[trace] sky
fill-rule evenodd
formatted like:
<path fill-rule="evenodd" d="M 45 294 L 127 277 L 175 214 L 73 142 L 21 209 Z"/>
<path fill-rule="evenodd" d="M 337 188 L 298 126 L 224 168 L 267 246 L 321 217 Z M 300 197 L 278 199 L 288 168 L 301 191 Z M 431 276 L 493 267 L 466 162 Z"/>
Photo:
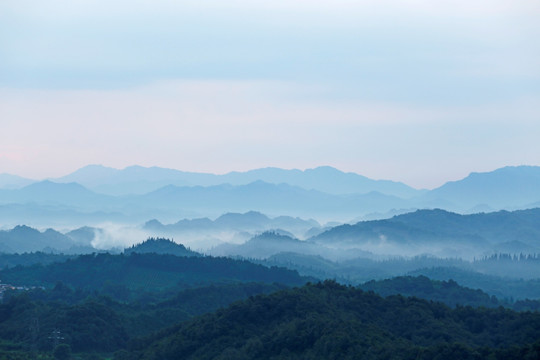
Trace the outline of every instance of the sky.
<path fill-rule="evenodd" d="M 0 2 L 0 171 L 36 179 L 61 176 L 92 163 L 118 168 L 134 165 L 167 167 L 188 171 L 223 173 L 271 166 L 303 169 L 326 165 L 378 179 L 398 180 L 418 188 L 432 188 L 474 172 L 489 171 L 507 165 L 540 165 L 540 3 L 536 0 L 441 0 L 313 1 L 295 0 L 165 1 L 43 0 L 4 0 Z"/>

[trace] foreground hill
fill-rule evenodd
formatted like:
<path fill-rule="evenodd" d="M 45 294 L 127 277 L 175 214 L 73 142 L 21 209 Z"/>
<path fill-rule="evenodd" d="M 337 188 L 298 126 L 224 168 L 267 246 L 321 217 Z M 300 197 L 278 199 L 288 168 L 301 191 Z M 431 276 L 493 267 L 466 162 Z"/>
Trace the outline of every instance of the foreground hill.
<path fill-rule="evenodd" d="M 29 339 L 27 330 L 39 322 L 39 332 L 35 334 L 34 345 L 39 352 L 51 351 L 50 333 L 55 329 L 60 331 L 64 342 L 84 359 L 111 359 L 110 353 L 120 351 L 112 359 L 135 359 L 139 356 L 146 358 L 155 350 L 154 358 L 165 359 L 190 358 L 211 358 L 220 351 L 231 358 L 311 358 L 316 355 L 325 358 L 345 358 L 355 350 L 363 358 L 383 358 L 393 351 L 405 354 L 422 354 L 421 359 L 442 351 L 461 359 L 475 346 L 495 347 L 522 346 L 522 351 L 512 347 L 508 350 L 481 349 L 474 352 L 477 359 L 490 353 L 524 355 L 530 338 L 536 336 L 539 328 L 538 313 L 527 312 L 520 314 L 499 309 L 491 311 L 462 306 L 467 305 L 489 307 L 501 305 L 522 310 L 539 309 L 539 301 L 502 302 L 479 291 L 465 288 L 452 281 L 440 282 L 421 277 L 403 277 L 364 284 L 365 289 L 386 295 L 400 293 L 426 299 L 443 301 L 457 309 L 453 310 L 441 304 L 393 296 L 384 299 L 370 292 L 344 287 L 332 282 L 307 286 L 282 293 L 288 286 L 276 283 L 230 282 L 166 292 L 150 288 L 140 288 L 134 298 L 124 297 L 127 288 L 113 279 L 102 288 L 75 289 L 59 281 L 51 288 L 28 290 L 22 293 L 7 292 L 0 307 L 0 359 L 26 359 Z M 182 344 L 184 352 L 177 354 L 176 333 L 180 328 L 183 335 Z M 506 336 L 505 330 L 510 327 L 517 333 Z M 187 323 L 190 318 L 217 311 Z M 242 298 L 247 301 L 223 308 Z M 170 350 L 156 350 L 163 346 L 171 346 Z M 259 294 L 271 294 L 269 297 L 253 297 Z M 130 347 L 132 354 L 126 352 Z"/>
<path fill-rule="evenodd" d="M 243 283 L 216 285 L 183 290 L 163 296 L 155 296 L 148 302 L 148 295 L 143 296 L 145 301 L 125 303 L 112 300 L 108 292 L 100 293 L 75 290 L 59 282 L 53 289 L 47 290 L 36 289 L 20 294 L 9 294 L 0 305 L 0 359 L 29 359 L 29 357 L 15 357 L 13 350 L 17 353 L 28 353 L 24 351 L 28 346 L 28 328 L 32 326 L 32 320 L 38 319 L 39 329 L 34 340 L 35 350 L 50 351 L 51 343 L 50 334 L 56 329 L 60 332 L 64 343 L 69 345 L 75 352 L 112 352 L 126 347 L 131 339 L 152 333 L 186 320 L 194 316 L 214 311 L 231 303 L 257 294 L 274 292 L 286 287 L 278 284 Z M 91 359 L 103 359 L 95 354 Z"/>
<path fill-rule="evenodd" d="M 501 308 L 493 309 L 462 307 L 451 309 L 443 304 L 399 296 L 385 298 L 330 282 L 283 291 L 270 295 L 253 297 L 212 314 L 197 318 L 137 344 L 130 358 L 143 360 L 188 359 L 382 359 L 484 359 L 489 357 L 509 359 L 523 359 L 529 356 L 538 356 L 538 345 L 532 344 L 540 338 L 540 313 L 518 313 Z"/>

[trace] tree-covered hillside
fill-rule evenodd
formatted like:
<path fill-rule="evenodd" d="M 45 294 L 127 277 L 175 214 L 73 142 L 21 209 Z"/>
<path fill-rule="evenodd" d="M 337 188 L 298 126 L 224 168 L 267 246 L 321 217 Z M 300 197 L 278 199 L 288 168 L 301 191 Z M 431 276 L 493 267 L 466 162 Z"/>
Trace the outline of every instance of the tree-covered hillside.
<path fill-rule="evenodd" d="M 149 238 L 143 242 L 139 244 L 134 245 L 124 250 L 124 254 L 128 254 L 137 253 L 141 254 L 145 253 L 166 254 L 174 255 L 179 256 L 202 256 L 201 254 L 191 250 L 185 247 L 184 245 L 176 243 L 171 240 L 163 238 Z"/>
<path fill-rule="evenodd" d="M 389 219 L 370 221 L 362 221 L 352 225 L 347 224 L 335 227 L 310 239 L 321 244 L 331 244 L 335 246 L 355 247 L 370 246 L 375 250 L 377 245 L 391 253 L 401 246 L 402 253 L 406 253 L 411 248 L 419 252 L 447 254 L 454 256 L 471 257 L 477 254 L 484 254 L 492 252 L 511 253 L 531 253 L 540 252 L 540 208 L 509 212 L 504 211 L 466 215 L 462 215 L 438 209 L 430 210 L 420 210 L 410 213 L 395 216 Z"/>
<path fill-rule="evenodd" d="M 2 351 L 15 350 L 17 354 L 28 354 L 31 348 L 43 353 L 52 351 L 53 342 L 50 337 L 54 330 L 58 330 L 63 338 L 61 342 L 69 345 L 75 353 L 109 353 L 128 347 L 130 341 L 187 320 L 194 316 L 210 312 L 236 301 L 258 294 L 274 292 L 286 288 L 282 284 L 243 283 L 218 285 L 188 289 L 172 294 L 161 293 L 157 296 L 148 295 L 140 300 L 127 303 L 113 300 L 108 296 L 107 289 L 102 293 L 77 290 L 69 287 L 59 282 L 52 290 L 37 289 L 22 293 L 8 295 L 0 306 L 0 357 L 2 359 Z M 34 337 L 29 337 L 29 329 L 36 325 Z"/>
<path fill-rule="evenodd" d="M 34 265 L 26 267 L 18 266 L 0 271 L 0 278 L 5 283 L 20 286 L 43 286 L 49 288 L 53 287 L 58 281 L 75 288 L 90 290 L 101 290 L 108 286 L 122 287 L 130 291 L 158 291 L 173 288 L 179 289 L 212 284 L 242 282 L 279 283 L 289 285 L 302 285 L 308 280 L 302 277 L 295 271 L 274 267 L 270 268 L 243 260 L 211 257 L 182 257 L 178 256 L 152 253 L 144 254 L 133 253 L 129 255 L 94 254 L 84 255 L 62 262 L 45 265 Z"/>
<path fill-rule="evenodd" d="M 518 313 L 503 308 L 491 309 L 466 307 L 450 308 L 443 304 L 399 296 L 382 297 L 353 288 L 342 286 L 333 281 L 283 291 L 269 295 L 253 297 L 211 314 L 194 319 L 162 334 L 136 344 L 131 358 L 143 360 L 203 359 L 434 359 L 515 359 L 538 358 L 540 354 L 540 313 Z"/>

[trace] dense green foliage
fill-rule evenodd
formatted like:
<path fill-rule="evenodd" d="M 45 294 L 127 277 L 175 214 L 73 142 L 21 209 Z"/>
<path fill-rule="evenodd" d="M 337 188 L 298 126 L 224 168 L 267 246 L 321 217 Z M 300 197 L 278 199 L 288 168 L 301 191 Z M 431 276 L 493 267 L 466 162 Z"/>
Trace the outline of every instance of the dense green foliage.
<path fill-rule="evenodd" d="M 74 288 L 90 290 L 102 290 L 108 288 L 116 288 L 121 300 L 131 292 L 156 291 L 172 288 L 179 289 L 212 284 L 242 282 L 280 283 L 290 285 L 300 285 L 306 282 L 305 278 L 300 277 L 295 271 L 274 267 L 270 268 L 243 260 L 237 260 L 225 258 L 203 257 L 180 257 L 172 255 L 146 254 L 133 253 L 129 255 L 96 254 L 84 255 L 63 262 L 25 267 L 18 266 L 0 271 L 0 278 L 5 283 L 16 285 L 27 285 L 52 287 L 59 281 Z M 115 295 L 113 290 L 110 295 Z"/>
<path fill-rule="evenodd" d="M 412 296 L 428 300 L 442 302 L 451 307 L 462 306 L 485 307 L 497 307 L 502 306 L 519 311 L 540 311 L 540 300 L 533 300 L 529 299 L 514 301 L 511 299 L 499 299 L 491 294 L 491 296 L 479 289 L 473 289 L 461 286 L 454 280 L 443 281 L 433 280 L 421 275 L 416 277 L 411 276 L 399 277 L 377 281 L 373 280 L 365 283 L 358 287 L 366 291 L 373 291 L 382 296 L 397 295 Z M 499 283 L 504 281 L 500 278 Z"/>
<path fill-rule="evenodd" d="M 540 343 L 535 343 L 540 337 L 540 313 L 518 313 L 503 308 L 491 309 L 466 307 L 450 308 L 440 303 L 399 296 L 381 297 L 375 294 L 329 282 L 325 282 L 263 296 L 255 296 L 217 312 L 194 319 L 151 339 L 147 342 L 142 342 L 132 349 L 133 358 L 148 360 L 197 359 L 438 359 L 521 359 L 539 356 Z"/>
<path fill-rule="evenodd" d="M 16 285 L 37 285 L 45 287 L 22 292 L 7 292 L 0 307 L 0 359 L 31 359 L 34 353 L 45 359 L 53 359 L 53 350 L 58 349 L 57 359 L 71 351 L 76 359 L 161 359 L 437 359 L 522 359 L 538 356 L 540 333 L 540 313 L 525 311 L 540 309 L 540 301 L 530 300 L 515 302 L 501 301 L 481 291 L 465 288 L 452 281 L 435 281 L 423 276 L 410 276 L 366 283 L 357 288 L 343 286 L 331 281 L 290 289 L 307 281 L 295 272 L 281 268 L 270 268 L 243 260 L 208 257 L 189 257 L 135 252 L 130 255 L 92 254 L 44 265 L 18 266 L 1 270 L 0 278 Z M 69 346 L 54 347 L 51 335 L 55 329 L 61 331 L 61 343 Z M 480 261 L 537 261 L 533 258 L 522 260 L 497 257 Z"/>
<path fill-rule="evenodd" d="M 476 289 L 480 289 L 485 292 L 498 298 L 507 300 L 511 302 L 520 299 L 540 299 L 540 279 L 524 279 L 496 276 L 456 267 L 441 267 L 437 266 L 435 267 L 421 268 L 407 273 L 412 276 L 424 275 L 431 279 L 438 280 L 448 280 L 452 279 L 461 285 Z M 496 262 L 492 261 L 493 267 L 497 266 Z M 508 271 L 507 275 L 512 274 Z"/>
<path fill-rule="evenodd" d="M 499 254 L 470 261 L 452 258 L 443 259 L 430 256 L 419 256 L 411 258 L 392 258 L 384 260 L 377 260 L 366 258 L 359 258 L 338 262 L 331 261 L 318 256 L 293 253 L 280 253 L 263 260 L 251 260 L 267 266 L 280 266 L 296 270 L 302 275 L 315 277 L 322 280 L 327 279 L 333 279 L 345 284 L 358 285 L 371 280 L 380 280 L 399 276 L 410 275 L 414 276 L 423 275 L 436 280 L 455 280 L 460 284 L 475 289 L 480 289 L 489 294 L 502 299 L 514 300 L 527 298 L 534 299 L 540 298 L 540 257 L 536 255 L 519 255 Z"/>
<path fill-rule="evenodd" d="M 376 281 L 373 280 L 359 286 L 366 291 L 373 291 L 383 296 L 395 295 L 400 294 L 404 296 L 413 296 L 429 300 L 441 302 L 453 307 L 458 305 L 478 307 L 497 307 L 503 304 L 494 297 L 487 294 L 480 290 L 475 290 L 460 286 L 454 280 L 446 281 L 434 281 L 424 276 L 412 277 L 408 276 Z"/>
<path fill-rule="evenodd" d="M 0 269 L 4 269 L 9 267 L 13 267 L 18 265 L 25 266 L 40 264 L 44 265 L 56 262 L 63 262 L 68 259 L 76 257 L 75 255 L 70 255 L 56 254 L 40 252 L 33 252 L 29 253 L 15 254 L 10 254 L 0 253 Z"/>
<path fill-rule="evenodd" d="M 61 332 L 62 342 L 70 345 L 74 352 L 112 352 L 127 347 L 129 342 L 138 337 L 169 327 L 194 316 L 206 313 L 228 305 L 232 302 L 258 294 L 274 292 L 285 288 L 281 285 L 273 285 L 257 283 L 235 284 L 204 287 L 184 290 L 158 302 L 145 303 L 135 302 L 129 304 L 117 302 L 107 297 L 99 296 L 89 296 L 80 300 L 76 296 L 79 292 L 59 283 L 53 290 L 36 290 L 12 296 L 0 307 L 0 338 L 10 342 L 5 344 L 0 344 L 0 349 L 28 350 L 33 347 L 41 351 L 52 351 L 51 333 L 56 329 Z M 29 336 L 35 330 L 35 338 Z"/>

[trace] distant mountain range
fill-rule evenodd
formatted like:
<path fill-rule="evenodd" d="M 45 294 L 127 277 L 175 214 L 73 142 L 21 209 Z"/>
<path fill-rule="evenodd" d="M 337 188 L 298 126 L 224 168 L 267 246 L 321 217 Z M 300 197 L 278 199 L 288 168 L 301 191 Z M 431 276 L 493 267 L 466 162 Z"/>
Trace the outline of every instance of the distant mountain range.
<path fill-rule="evenodd" d="M 16 175 L 4 174 L 0 174 L 0 189 L 17 189 L 31 184 L 36 181 L 34 180 L 33 180 L 21 177 Z"/>
<path fill-rule="evenodd" d="M 520 166 L 516 167 L 504 167 L 491 172 L 481 173 L 472 173 L 465 178 L 459 181 L 447 182 L 442 186 L 424 194 L 423 199 L 434 201 L 441 199 L 452 203 L 456 206 L 463 208 L 483 207 L 496 209 L 529 206 L 540 200 L 540 167 L 536 166 Z"/>
<path fill-rule="evenodd" d="M 183 219 L 173 224 L 169 224 L 165 225 L 155 219 L 148 221 L 144 224 L 143 229 L 148 231 L 155 235 L 162 236 L 186 235 L 217 234 L 225 232 L 259 233 L 270 230 L 284 234 L 304 238 L 305 234 L 321 228 L 320 224 L 316 221 L 312 219 L 306 220 L 296 217 L 282 216 L 271 218 L 259 212 L 250 211 L 245 213 L 227 213 L 220 216 L 214 220 L 207 218 Z"/>
<path fill-rule="evenodd" d="M 156 220 L 148 221 L 138 229 L 132 226 L 133 242 L 141 241 L 148 237 L 160 237 L 169 238 L 218 256 L 239 256 L 263 259 L 281 253 L 295 253 L 321 256 L 325 258 L 339 261 L 356 257 L 371 257 L 378 255 L 414 256 L 424 254 L 446 257 L 471 258 L 495 253 L 532 254 L 540 253 L 540 208 L 509 212 L 505 211 L 463 215 L 439 209 L 416 211 L 381 220 L 363 221 L 352 224 L 323 227 L 316 221 L 284 216 L 272 218 L 258 212 L 226 213 L 213 220 L 208 218 L 184 219 L 172 224 L 165 225 Z M 0 231 L 0 252 L 61 251 L 67 253 L 81 252 L 85 253 L 94 251 L 93 245 L 102 248 L 108 244 L 95 240 L 111 238 L 109 231 L 121 232 L 125 230 L 109 230 L 106 224 L 103 228 L 86 226 L 63 233 L 50 229 L 41 232 L 27 226 L 17 226 L 10 230 Z"/>
<path fill-rule="evenodd" d="M 29 180 L 5 174 L 0 176 L 0 214 L 6 213 L 4 226 L 27 223 L 16 218 L 31 212 L 32 225 L 48 226 L 48 221 L 57 224 L 64 220 L 66 227 L 73 223 L 72 219 L 90 218 L 90 223 L 78 222 L 77 226 L 90 225 L 104 221 L 137 223 L 152 218 L 169 222 L 184 218 L 216 217 L 224 213 L 258 211 L 274 216 L 285 215 L 297 217 L 345 221 L 382 218 L 416 209 L 438 208 L 461 213 L 490 212 L 503 209 L 514 210 L 540 206 L 540 167 L 529 166 L 507 167 L 485 173 L 474 173 L 459 181 L 449 182 L 433 190 L 417 190 L 397 182 L 369 179 L 357 174 L 345 173 L 330 167 L 321 167 L 304 171 L 270 168 L 220 175 L 184 172 L 176 170 L 135 166 L 120 170 L 92 165 L 58 179 L 35 182 L 24 186 Z"/>
<path fill-rule="evenodd" d="M 159 218 L 168 221 L 183 217 L 210 216 L 218 216 L 226 212 L 246 212 L 253 210 L 275 215 L 287 215 L 328 219 L 348 219 L 364 213 L 376 211 L 383 212 L 396 207 L 401 208 L 408 205 L 407 201 L 397 197 L 374 192 L 366 194 L 335 195 L 284 184 L 272 184 L 260 181 L 238 186 L 227 184 L 205 187 L 201 186 L 183 187 L 168 185 L 155 191 L 143 195 L 113 196 L 95 193 L 76 183 L 54 183 L 48 180 L 14 190 L 0 190 L 0 206 L 23 205 L 33 205 L 28 207 L 29 212 L 34 207 L 41 207 L 44 211 L 32 220 L 37 221 L 41 216 L 48 217 L 50 213 L 62 209 L 69 209 L 75 212 L 91 213 L 100 212 L 123 214 L 126 218 L 131 218 L 133 222 L 138 222 L 146 218 Z"/>
<path fill-rule="evenodd" d="M 299 240 L 290 236 L 274 232 L 265 232 L 255 236 L 246 242 L 241 244 L 235 244 L 225 243 L 210 249 L 208 253 L 215 256 L 239 256 L 250 259 L 264 259 L 269 258 L 278 254 L 289 253 L 317 256 L 336 261 L 348 260 L 356 258 L 372 257 L 372 254 L 360 249 L 348 249 L 345 251 L 331 247 L 327 247 L 311 241 L 305 241 Z"/>
<path fill-rule="evenodd" d="M 76 244 L 70 237 L 52 229 L 48 229 L 42 232 L 27 226 L 18 226 L 8 231 L 0 231 L 0 252 L 7 253 L 11 253 L 15 252 L 20 253 L 38 251 L 43 251 L 52 250 L 69 252 L 70 248 L 74 247 Z"/>
<path fill-rule="evenodd" d="M 402 183 L 386 180 L 373 180 L 355 173 L 345 173 L 331 167 L 325 166 L 303 171 L 295 169 L 291 170 L 276 168 L 265 168 L 242 172 L 232 172 L 222 175 L 203 173 L 185 172 L 177 170 L 154 167 L 131 166 L 121 170 L 106 167 L 98 165 L 89 165 L 70 174 L 52 181 L 63 183 L 76 182 L 97 192 L 113 195 L 144 194 L 158 189 L 167 185 L 184 186 L 202 186 L 206 187 L 224 184 L 237 185 L 246 185 L 257 181 L 261 181 L 272 184 L 280 184 L 284 183 L 310 190 L 316 190 L 331 194 L 368 193 L 373 191 L 405 198 L 416 196 L 421 192 Z"/>

